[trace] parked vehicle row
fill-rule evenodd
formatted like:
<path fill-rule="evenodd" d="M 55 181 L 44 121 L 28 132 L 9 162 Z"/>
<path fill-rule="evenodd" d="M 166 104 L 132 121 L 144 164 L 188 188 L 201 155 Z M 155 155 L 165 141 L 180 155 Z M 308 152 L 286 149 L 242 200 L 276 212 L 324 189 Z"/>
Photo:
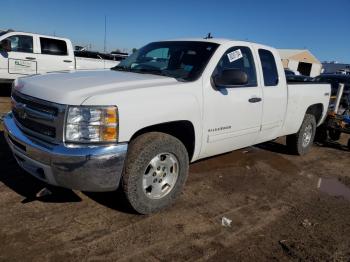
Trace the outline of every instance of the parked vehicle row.
<path fill-rule="evenodd" d="M 188 174 L 189 163 L 201 159 L 267 141 L 287 135 L 287 145 L 293 153 L 303 155 L 309 151 L 314 139 L 316 128 L 325 119 L 331 92 L 330 84 L 317 83 L 299 83 L 287 84 L 282 62 L 276 49 L 263 45 L 248 42 L 219 39 L 189 39 L 185 40 L 153 42 L 140 49 L 111 70 L 97 71 L 83 71 L 66 74 L 58 73 L 21 78 L 15 81 L 12 96 L 12 111 L 4 119 L 5 137 L 19 165 L 34 176 L 50 184 L 85 191 L 111 191 L 121 186 L 131 206 L 137 211 L 144 214 L 155 212 L 172 204 L 182 191 Z"/>
<path fill-rule="evenodd" d="M 30 33 L 11 31 L 4 31 L 0 33 L 0 82 L 10 82 L 19 77 L 27 75 L 40 74 L 58 71 L 84 70 L 93 69 L 108 69 L 116 65 L 120 62 L 113 59 L 107 59 L 104 57 L 97 57 L 91 58 L 79 56 L 75 56 L 70 39 L 42 35 Z"/>

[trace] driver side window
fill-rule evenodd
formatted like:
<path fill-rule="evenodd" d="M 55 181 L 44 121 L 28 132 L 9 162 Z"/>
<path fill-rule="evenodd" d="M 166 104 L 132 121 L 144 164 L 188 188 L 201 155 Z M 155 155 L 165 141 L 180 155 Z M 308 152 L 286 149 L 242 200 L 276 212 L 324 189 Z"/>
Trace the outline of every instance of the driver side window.
<path fill-rule="evenodd" d="M 257 86 L 257 82 L 256 71 L 253 57 L 250 48 L 242 46 L 236 46 L 238 47 L 233 47 L 227 50 L 220 60 L 215 70 L 214 71 L 214 75 L 218 74 L 220 75 L 224 70 L 233 69 L 237 69 L 247 74 L 248 79 L 248 83 L 243 86 L 250 87 Z"/>

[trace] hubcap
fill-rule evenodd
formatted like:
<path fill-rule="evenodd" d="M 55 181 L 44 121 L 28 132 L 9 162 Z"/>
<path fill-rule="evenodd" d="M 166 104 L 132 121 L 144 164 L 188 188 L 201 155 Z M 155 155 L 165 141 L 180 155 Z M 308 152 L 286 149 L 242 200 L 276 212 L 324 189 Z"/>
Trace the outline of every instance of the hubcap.
<path fill-rule="evenodd" d="M 305 129 L 303 134 L 303 138 L 302 145 L 304 148 L 308 146 L 310 143 L 312 136 L 313 131 L 312 133 L 312 131 L 313 129 L 311 124 L 309 124 Z"/>
<path fill-rule="evenodd" d="M 155 156 L 149 163 L 143 175 L 143 179 L 142 183 L 143 185 L 143 190 L 146 196 L 151 199 L 159 199 L 163 197 L 169 193 L 173 188 L 176 182 L 178 177 L 179 167 L 178 160 L 176 156 L 170 153 L 162 153 Z"/>

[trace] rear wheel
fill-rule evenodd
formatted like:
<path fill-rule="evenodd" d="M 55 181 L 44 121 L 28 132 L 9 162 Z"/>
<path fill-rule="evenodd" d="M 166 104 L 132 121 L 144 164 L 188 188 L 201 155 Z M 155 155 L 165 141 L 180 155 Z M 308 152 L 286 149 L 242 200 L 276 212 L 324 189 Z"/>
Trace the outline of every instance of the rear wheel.
<path fill-rule="evenodd" d="M 130 204 L 136 211 L 142 214 L 154 213 L 171 205 L 180 194 L 187 178 L 189 162 L 186 148 L 177 138 L 163 133 L 151 132 L 138 137 L 130 143 L 125 169 L 122 181 L 124 192 Z"/>
<path fill-rule="evenodd" d="M 296 134 L 290 135 L 288 135 L 286 140 L 287 144 L 287 146 L 291 152 L 291 153 L 299 155 L 303 155 L 309 152 L 312 146 L 315 137 L 316 129 L 316 121 L 314 116 L 310 114 L 306 114 L 304 118 L 303 122 L 299 130 Z"/>

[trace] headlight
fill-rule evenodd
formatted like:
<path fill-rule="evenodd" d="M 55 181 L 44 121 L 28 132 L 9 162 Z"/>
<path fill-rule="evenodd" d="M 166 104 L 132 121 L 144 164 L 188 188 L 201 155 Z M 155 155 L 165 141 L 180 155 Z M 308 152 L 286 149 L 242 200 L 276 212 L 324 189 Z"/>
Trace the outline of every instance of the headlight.
<path fill-rule="evenodd" d="M 117 107 L 113 106 L 104 107 L 98 106 L 72 106 L 68 108 L 68 112 L 66 121 L 65 140 L 68 142 L 116 142 L 118 138 L 118 112 Z"/>

